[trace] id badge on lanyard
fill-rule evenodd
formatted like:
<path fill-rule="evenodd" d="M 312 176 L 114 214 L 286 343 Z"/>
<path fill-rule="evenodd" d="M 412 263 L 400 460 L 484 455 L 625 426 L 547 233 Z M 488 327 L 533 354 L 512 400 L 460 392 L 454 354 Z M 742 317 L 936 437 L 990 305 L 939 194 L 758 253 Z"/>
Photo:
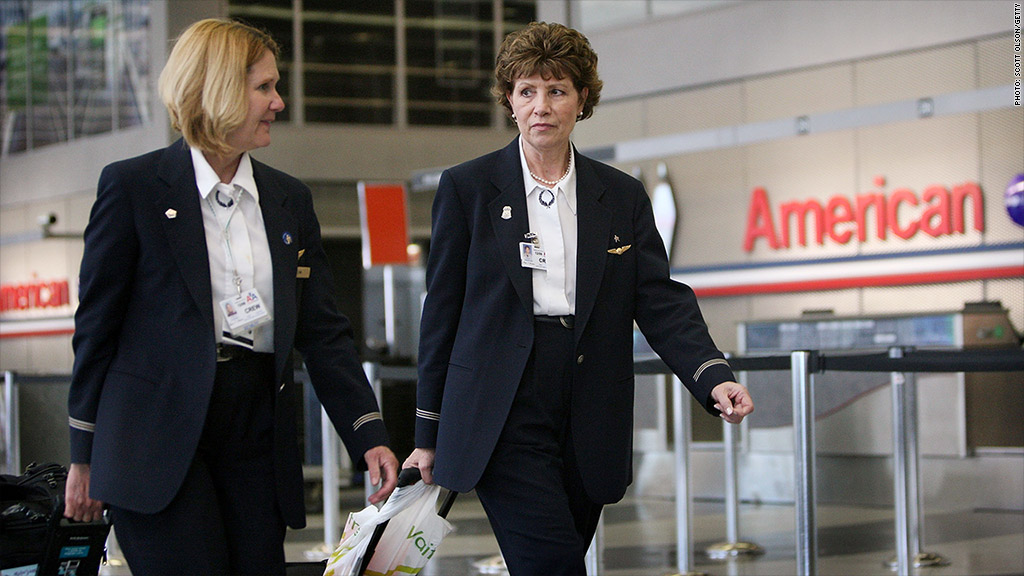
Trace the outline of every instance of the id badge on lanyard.
<path fill-rule="evenodd" d="M 227 298 L 220 302 L 220 307 L 229 331 L 235 334 L 239 334 L 250 331 L 256 327 L 270 321 L 271 317 L 258 291 L 253 288 L 244 291 L 239 295 Z"/>

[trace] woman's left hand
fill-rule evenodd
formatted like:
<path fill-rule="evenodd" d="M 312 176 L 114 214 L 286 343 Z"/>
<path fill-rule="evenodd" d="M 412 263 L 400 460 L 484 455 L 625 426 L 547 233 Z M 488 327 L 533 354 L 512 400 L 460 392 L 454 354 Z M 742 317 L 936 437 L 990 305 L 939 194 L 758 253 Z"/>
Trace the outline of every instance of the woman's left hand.
<path fill-rule="evenodd" d="M 386 446 L 380 445 L 365 452 L 364 457 L 370 476 L 371 485 L 381 484 L 380 488 L 369 497 L 370 503 L 377 504 L 385 500 L 397 486 L 398 478 L 398 460 L 392 451 Z"/>
<path fill-rule="evenodd" d="M 747 389 L 737 382 L 728 381 L 715 386 L 710 393 L 715 402 L 714 407 L 721 412 L 721 417 L 729 423 L 736 424 L 742 421 L 744 417 L 752 412 L 755 407 Z"/>

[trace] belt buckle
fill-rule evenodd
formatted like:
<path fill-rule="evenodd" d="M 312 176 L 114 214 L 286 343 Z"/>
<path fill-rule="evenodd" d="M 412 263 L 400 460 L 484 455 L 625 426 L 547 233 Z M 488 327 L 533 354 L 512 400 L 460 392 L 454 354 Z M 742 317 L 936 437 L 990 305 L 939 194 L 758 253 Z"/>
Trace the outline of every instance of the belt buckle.
<path fill-rule="evenodd" d="M 222 344 L 218 343 L 216 347 L 216 362 L 221 363 L 230 361 L 234 359 L 234 356 L 231 351 L 227 347 Z"/>
<path fill-rule="evenodd" d="M 569 316 L 560 316 L 559 321 L 564 328 L 569 329 L 573 329 L 574 325 L 574 321 L 573 317 Z"/>

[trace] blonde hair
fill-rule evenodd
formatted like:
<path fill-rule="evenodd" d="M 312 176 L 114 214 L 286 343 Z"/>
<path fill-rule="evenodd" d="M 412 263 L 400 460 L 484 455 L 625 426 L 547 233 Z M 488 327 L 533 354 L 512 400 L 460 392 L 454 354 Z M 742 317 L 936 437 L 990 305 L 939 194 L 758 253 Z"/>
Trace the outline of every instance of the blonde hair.
<path fill-rule="evenodd" d="M 225 154 L 232 151 L 226 140 L 228 134 L 243 123 L 248 110 L 248 98 L 246 90 L 247 75 L 251 66 L 269 51 L 276 56 L 280 53 L 278 45 L 267 33 L 243 23 L 225 19 L 204 19 L 189 26 L 177 39 L 159 78 L 158 89 L 160 96 L 170 115 L 173 128 L 181 133 L 188 144 L 206 152 Z"/>
<path fill-rule="evenodd" d="M 539 74 L 545 78 L 568 78 L 581 95 L 585 88 L 588 92 L 582 111 L 582 119 L 589 118 L 598 102 L 603 84 L 597 73 L 597 55 L 584 35 L 576 30 L 557 23 L 533 22 L 526 27 L 505 36 L 496 59 L 495 78 L 491 91 L 493 97 L 511 113 L 512 107 L 506 96 L 513 91 L 515 80 Z"/>

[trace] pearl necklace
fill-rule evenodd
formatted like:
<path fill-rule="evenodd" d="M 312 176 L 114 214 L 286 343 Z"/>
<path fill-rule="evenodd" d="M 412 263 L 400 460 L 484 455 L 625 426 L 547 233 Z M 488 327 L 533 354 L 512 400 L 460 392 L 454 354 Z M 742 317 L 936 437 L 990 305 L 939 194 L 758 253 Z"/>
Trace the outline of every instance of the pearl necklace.
<path fill-rule="evenodd" d="M 558 180 L 550 181 L 539 177 L 528 168 L 529 174 L 538 182 L 544 185 L 552 188 L 567 177 L 572 168 L 573 160 L 573 156 L 571 152 L 568 155 L 568 164 L 566 169 L 562 176 Z"/>

